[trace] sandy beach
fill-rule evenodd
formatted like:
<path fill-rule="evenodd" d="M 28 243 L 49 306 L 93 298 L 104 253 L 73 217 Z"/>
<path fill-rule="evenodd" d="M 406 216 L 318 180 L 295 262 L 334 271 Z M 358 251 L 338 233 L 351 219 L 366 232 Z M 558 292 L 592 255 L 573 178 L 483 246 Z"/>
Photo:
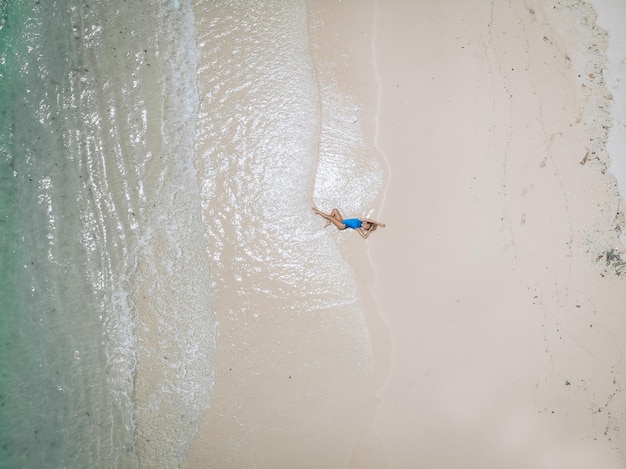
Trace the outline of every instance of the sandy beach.
<path fill-rule="evenodd" d="M 370 154 L 376 155 L 387 175 L 369 215 L 388 225 L 364 242 L 359 236 L 338 240 L 338 252 L 355 272 L 374 365 L 358 367 L 345 358 L 351 349 L 339 317 L 324 318 L 322 338 L 311 339 L 305 331 L 321 328 L 320 317 L 256 320 L 254 330 L 224 314 L 232 297 L 217 295 L 214 301 L 219 328 L 215 391 L 184 468 L 228 467 L 395 468 L 424 467 L 590 468 L 620 469 L 626 466 L 626 371 L 624 351 L 626 340 L 626 257 L 619 237 L 624 226 L 623 207 L 606 148 L 612 100 L 603 79 L 607 35 L 595 25 L 595 15 L 589 4 L 576 0 L 562 2 L 370 1 L 315 2 L 308 10 L 312 59 L 321 85 L 333 82 L 358 109 L 357 125 Z M 313 230 L 320 223 L 310 213 Z"/>
<path fill-rule="evenodd" d="M 387 2 L 377 10 L 376 59 L 381 78 L 379 145 L 392 167 L 383 214 L 390 227 L 383 243 L 372 244 L 372 259 L 378 274 L 375 289 L 391 331 L 393 352 L 389 379 L 381 391 L 375 428 L 384 449 L 379 467 L 623 467 L 625 461 L 623 363 L 625 283 L 610 254 L 624 251 L 617 238 L 622 217 L 615 181 L 605 170 L 604 133 L 609 96 L 596 78 L 602 75 L 603 36 L 593 29 L 593 13 L 585 9 L 586 25 L 572 16 L 571 5 L 538 6 L 498 2 L 477 7 L 463 2 L 421 4 L 413 10 L 403 2 Z M 562 20 L 564 32 L 551 26 Z"/>
<path fill-rule="evenodd" d="M 626 2 L 622 0 L 444 0 L 156 1 L 0 1 L 0 370 L 0 467 L 396 469 L 413 468 L 626 469 L 626 83 Z M 385 224 L 366 237 L 355 217 Z"/>

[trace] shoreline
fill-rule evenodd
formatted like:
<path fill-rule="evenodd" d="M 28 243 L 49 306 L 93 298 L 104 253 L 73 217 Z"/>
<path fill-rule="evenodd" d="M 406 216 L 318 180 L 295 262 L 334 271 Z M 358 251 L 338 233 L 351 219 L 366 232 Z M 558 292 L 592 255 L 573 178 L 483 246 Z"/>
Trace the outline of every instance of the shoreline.
<path fill-rule="evenodd" d="M 323 230 L 321 220 L 311 212 L 311 199 L 303 189 L 303 176 L 311 176 L 310 193 L 324 183 L 338 199 L 346 200 L 343 194 L 363 180 L 376 184 L 376 174 L 364 172 L 363 178 L 354 176 L 345 184 L 335 184 L 334 178 L 347 174 L 351 164 L 367 168 L 369 163 L 354 135 L 359 105 L 336 92 L 337 82 L 325 81 L 321 106 L 321 144 L 328 160 L 348 150 L 350 158 L 337 158 L 337 164 L 346 166 L 330 174 L 308 162 L 316 156 L 309 148 L 309 122 L 316 116 L 299 95 L 312 77 L 310 42 L 302 40 L 309 22 L 301 6 L 223 10 L 216 4 L 212 13 L 198 11 L 201 53 L 198 80 L 202 116 L 214 116 L 199 128 L 208 129 L 197 146 L 200 178 L 208 183 L 203 206 L 211 243 L 226 246 L 210 263 L 213 286 L 212 307 L 218 323 L 216 377 L 211 406 L 204 414 L 183 467 L 347 467 L 362 436 L 362 429 L 372 425 L 374 404 L 372 347 L 356 279 L 345 258 L 364 249 L 360 235 Z M 265 68 L 265 60 L 249 68 L 232 67 L 224 83 L 216 78 L 211 64 L 236 60 L 243 50 L 282 57 L 275 62 L 280 69 Z M 222 193 L 233 185 L 256 190 L 264 200 L 242 197 L 232 200 Z M 291 99 L 299 112 L 290 123 L 304 117 L 310 121 L 285 130 L 283 113 L 292 109 Z M 289 145 L 293 130 L 305 132 L 306 147 L 292 155 Z M 346 213 L 356 210 L 371 194 L 365 193 L 349 207 L 338 204 Z M 222 115 L 228 127 L 241 129 L 235 137 L 219 130 Z M 215 149 L 228 148 L 223 164 L 217 169 Z M 228 35 L 228 41 L 211 44 L 211 33 Z M 248 28 L 257 30 L 260 26 L 267 27 L 271 34 L 250 35 Z M 280 147 L 266 145 L 272 135 L 285 144 Z M 300 78 L 292 94 L 287 77 Z M 331 198 L 319 201 L 313 193 L 315 203 L 337 203 Z M 265 97 L 247 89 L 273 92 Z M 248 226 L 255 226 L 255 236 L 248 236 Z M 281 186 L 271 185 L 277 181 L 285 181 Z M 264 125 L 251 128 L 258 121 Z"/>
<path fill-rule="evenodd" d="M 378 215 L 371 215 L 375 208 L 380 214 L 390 176 L 388 161 L 377 145 L 379 102 L 379 84 L 374 54 L 375 28 L 377 1 L 362 2 L 350 0 L 340 2 L 308 2 L 309 37 L 312 44 L 311 53 L 321 94 L 325 88 L 333 88 L 334 84 L 338 92 L 348 97 L 358 113 L 354 125 L 360 129 L 356 132 L 364 141 L 364 153 L 370 158 L 375 158 L 384 172 L 382 188 L 372 200 L 369 213 L 359 215 L 377 219 Z M 390 372 L 392 347 L 388 326 L 377 295 L 377 272 L 370 253 L 372 245 L 385 244 L 386 227 L 373 234 L 367 241 L 356 235 L 337 239 L 342 258 L 350 265 L 358 282 L 361 307 L 368 327 L 374 360 L 374 368 L 370 376 L 372 405 L 369 409 L 371 416 L 368 423 L 360 430 L 361 435 L 353 451 L 348 467 L 355 468 L 384 464 L 384 453 L 380 439 L 373 426 L 379 398 L 379 392 Z M 341 202 L 350 204 L 350 200 L 344 197 Z"/>
<path fill-rule="evenodd" d="M 337 90 L 344 95 L 349 96 L 359 116 L 358 121 L 354 123 L 364 141 L 364 158 L 374 158 L 387 171 L 384 155 L 379 153 L 375 143 L 377 128 L 376 118 L 377 112 L 376 85 L 372 78 L 373 57 L 372 56 L 373 28 L 375 1 L 363 2 L 356 0 L 345 0 L 338 4 L 334 2 L 309 2 L 309 34 L 319 51 L 312 50 L 314 67 L 328 75 L 318 79 L 322 87 L 331 88 L 328 81 L 337 80 Z M 384 324 L 385 320 L 375 305 L 374 288 L 377 273 L 369 256 L 371 246 L 382 242 L 386 228 L 382 228 L 366 240 L 357 235 L 353 236 L 340 236 L 335 238 L 343 259 L 350 265 L 357 279 L 361 295 L 360 302 L 365 314 L 367 322 L 373 325 L 369 330 L 374 346 L 375 367 L 374 376 L 376 381 L 381 381 L 388 373 L 389 350 L 390 346 Z M 384 175 L 383 189 L 373 198 L 373 204 L 366 213 L 357 212 L 357 216 L 380 217 L 372 211 L 380 212 L 381 204 L 389 174 Z M 357 58 L 338 63 L 337 57 L 344 59 L 350 55 Z M 346 216 L 352 216 L 353 212 L 346 212 Z M 359 10 L 357 15 L 353 14 L 355 9 Z"/>

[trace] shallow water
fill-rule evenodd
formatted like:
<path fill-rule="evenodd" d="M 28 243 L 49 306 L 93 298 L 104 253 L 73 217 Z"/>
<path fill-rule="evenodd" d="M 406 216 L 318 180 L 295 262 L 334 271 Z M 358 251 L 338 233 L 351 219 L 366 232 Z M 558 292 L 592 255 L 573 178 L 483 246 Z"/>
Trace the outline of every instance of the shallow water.
<path fill-rule="evenodd" d="M 140 268 L 151 261 L 157 266 L 173 262 L 167 242 L 159 258 L 152 254 L 160 226 L 176 230 L 192 224 L 202 240 L 196 172 L 192 169 L 196 93 L 192 11 L 166 2 L 146 7 L 61 0 L 46 2 L 0 2 L 0 88 L 2 106 L 0 128 L 1 171 L 0 239 L 2 279 L 1 356 L 2 467 L 134 467 L 145 460 L 135 442 L 147 415 L 159 413 L 159 404 L 148 410 L 137 405 L 137 361 L 146 351 L 141 345 L 141 317 L 136 310 L 138 286 L 166 282 L 170 272 Z M 205 345 L 195 352 L 196 359 L 210 365 L 214 348 L 214 327 L 206 293 L 195 298 L 193 304 L 186 298 L 167 301 L 168 320 L 173 322 L 201 303 L 205 321 L 194 328 L 202 333 Z M 168 390 L 182 403 L 185 393 L 195 392 L 199 399 L 187 405 L 190 415 L 207 405 L 213 376 L 206 372 L 196 383 L 180 382 Z M 165 468 L 176 459 L 178 437 L 163 447 L 161 457 Z M 190 331 L 183 325 L 173 334 L 180 349 Z M 167 378 L 174 379 L 197 366 L 193 360 Z M 198 280 L 208 287 L 208 271 L 198 270 Z M 186 432 L 175 426 L 171 430 L 188 441 Z M 206 244 L 190 241 L 206 253 Z M 176 198 L 183 186 L 185 197 Z"/>
<path fill-rule="evenodd" d="M 302 460 L 328 462 L 347 461 L 368 415 L 364 402 L 374 395 L 369 379 L 375 363 L 355 274 L 342 256 L 350 242 L 364 250 L 363 240 L 355 233 L 323 228 L 324 220 L 312 213 L 311 205 L 330 211 L 336 203 L 350 216 L 364 216 L 371 207 L 383 180 L 376 154 L 362 143 L 360 124 L 353 119 L 359 104 L 327 85 L 330 77 L 320 75 L 312 60 L 305 2 L 275 3 L 208 2 L 195 7 L 199 55 L 198 86 L 200 100 L 196 146 L 198 172 L 202 186 L 202 203 L 209 244 L 213 310 L 219 323 L 215 399 L 202 421 L 202 438 L 195 441 L 185 467 L 280 467 L 294 463 L 290 455 Z M 305 443 L 295 428 L 332 440 L 334 450 L 319 456 L 317 446 Z M 335 421 L 348 422 L 338 430 Z"/>

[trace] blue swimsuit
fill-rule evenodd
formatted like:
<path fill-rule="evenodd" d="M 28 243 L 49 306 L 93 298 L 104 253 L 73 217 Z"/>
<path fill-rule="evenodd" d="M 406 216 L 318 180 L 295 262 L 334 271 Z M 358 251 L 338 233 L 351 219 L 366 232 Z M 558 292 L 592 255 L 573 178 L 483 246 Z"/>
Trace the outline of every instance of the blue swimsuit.
<path fill-rule="evenodd" d="M 353 219 L 348 219 L 342 220 L 343 224 L 347 226 L 346 227 L 354 229 L 359 229 L 362 225 L 362 221 L 357 218 L 351 218 Z"/>

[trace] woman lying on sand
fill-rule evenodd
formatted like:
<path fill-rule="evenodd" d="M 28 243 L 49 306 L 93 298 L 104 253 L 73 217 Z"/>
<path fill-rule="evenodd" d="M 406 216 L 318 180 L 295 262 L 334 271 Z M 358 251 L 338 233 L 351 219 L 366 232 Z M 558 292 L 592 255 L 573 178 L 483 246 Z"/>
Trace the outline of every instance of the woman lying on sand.
<path fill-rule="evenodd" d="M 359 218 L 343 219 L 337 208 L 334 208 L 330 214 L 327 214 L 313 207 L 313 211 L 327 220 L 324 229 L 332 223 L 340 230 L 348 228 L 355 229 L 365 240 L 369 235 L 369 234 L 377 229 L 377 227 L 385 227 L 385 224 L 363 218 Z"/>

